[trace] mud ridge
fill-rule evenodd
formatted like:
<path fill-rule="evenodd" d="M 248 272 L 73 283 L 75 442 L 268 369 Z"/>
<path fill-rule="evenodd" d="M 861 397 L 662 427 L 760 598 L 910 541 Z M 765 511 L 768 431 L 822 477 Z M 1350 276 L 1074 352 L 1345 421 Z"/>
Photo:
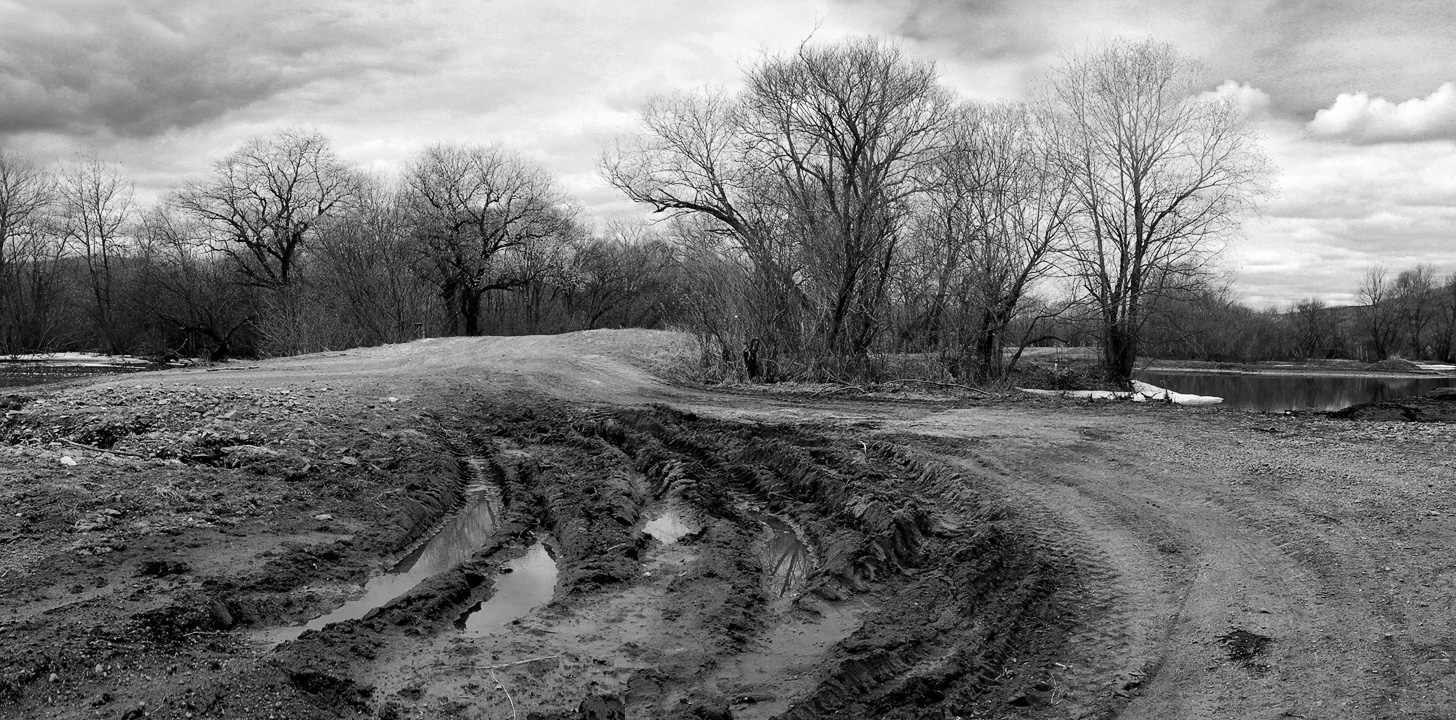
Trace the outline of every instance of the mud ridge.
<path fill-rule="evenodd" d="M 646 411 L 623 411 L 614 419 L 582 427 L 621 448 L 653 482 L 658 494 L 678 493 L 704 511 L 729 520 L 739 517 L 736 506 L 758 503 L 802 526 L 822 557 L 810 576 L 808 592 L 830 602 L 887 589 L 888 604 L 834 650 L 829 672 L 809 697 L 795 704 L 783 718 L 918 716 L 932 706 L 944 706 L 948 712 L 966 712 L 1032 693 L 1037 677 L 1010 675 L 1005 663 L 1028 643 L 1057 634 L 1048 621 L 1058 613 L 1050 601 L 1061 580 L 1056 569 L 1037 553 L 1033 539 L 1015 530 L 1006 512 L 982 500 L 965 477 L 892 444 L 836 440 L 794 425 L 768 427 L 703 420 L 661 407 Z"/>

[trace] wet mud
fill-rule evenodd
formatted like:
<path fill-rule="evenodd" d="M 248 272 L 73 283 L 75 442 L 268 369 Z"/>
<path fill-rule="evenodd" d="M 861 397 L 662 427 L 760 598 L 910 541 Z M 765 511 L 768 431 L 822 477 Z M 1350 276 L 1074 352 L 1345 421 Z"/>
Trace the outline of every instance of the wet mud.
<path fill-rule="evenodd" d="M 121 622 L 144 630 L 142 656 L 168 642 L 181 655 L 232 658 L 174 688 L 162 666 L 146 712 L 165 717 L 192 717 L 565 718 L 896 718 L 993 716 L 1050 672 L 1038 659 L 1055 640 L 1057 572 L 1001 510 L 978 495 L 974 481 L 894 444 L 839 427 L 716 421 L 664 407 L 630 409 L 572 406 L 533 398 L 529 403 L 463 402 L 432 420 L 421 458 L 433 471 L 374 502 L 399 517 L 394 535 L 349 535 L 275 554 L 255 575 L 226 581 L 210 577 L 165 605 L 138 612 Z M 11 698 L 36 698 L 52 668 L 75 668 L 73 661 L 35 659 Z M 192 573 L 186 564 L 146 564 L 152 582 Z"/>
<path fill-rule="evenodd" d="M 895 445 L 842 437 L 824 428 L 727 423 L 666 409 L 598 410 L 575 418 L 536 407 L 527 412 L 486 407 L 462 429 L 501 487 L 506 511 L 516 522 L 459 567 L 424 583 L 410 595 L 434 596 L 400 617 L 395 602 L 376 615 L 299 637 L 297 648 L 378 637 L 341 675 L 371 690 L 369 703 L 398 716 L 575 718 L 598 697 L 620 700 L 628 717 L 903 717 L 987 713 L 1030 690 L 1038 671 L 1015 666 L 1023 649 L 1045 640 L 1057 578 L 994 508 L 982 503 L 968 481 Z M 414 625 L 405 641 L 394 639 L 392 624 Z"/>

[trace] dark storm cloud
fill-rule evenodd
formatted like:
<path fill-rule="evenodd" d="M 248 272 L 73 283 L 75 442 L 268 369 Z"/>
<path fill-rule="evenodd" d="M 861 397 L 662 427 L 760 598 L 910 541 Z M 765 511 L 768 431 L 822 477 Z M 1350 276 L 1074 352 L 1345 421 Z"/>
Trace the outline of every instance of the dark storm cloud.
<path fill-rule="evenodd" d="M 206 123 L 232 111 L 321 79 L 360 74 L 367 71 L 412 72 L 425 68 L 430 53 L 408 43 L 419 31 L 414 22 L 385 12 L 350 10 L 358 6 L 284 2 L 211 3 L 147 0 L 123 1 L 25 0 L 0 4 L 0 134 L 41 131 L 77 134 L 104 132 L 135 137 Z"/>

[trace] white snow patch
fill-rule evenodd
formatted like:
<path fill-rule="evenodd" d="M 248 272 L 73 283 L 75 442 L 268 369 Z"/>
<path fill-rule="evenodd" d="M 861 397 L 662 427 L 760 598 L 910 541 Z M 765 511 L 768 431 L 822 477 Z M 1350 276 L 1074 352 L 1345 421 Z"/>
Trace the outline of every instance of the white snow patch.
<path fill-rule="evenodd" d="M 1146 383 L 1134 380 L 1132 384 L 1134 389 L 1130 392 L 1109 391 L 1103 390 L 1065 391 L 1018 388 L 1016 389 L 1034 395 L 1060 397 L 1110 400 L 1129 399 L 1135 402 L 1166 401 L 1181 405 L 1202 406 L 1219 404 L 1223 402 L 1223 398 L 1214 396 L 1203 396 L 1175 392 Z"/>
<path fill-rule="evenodd" d="M 47 353 L 0 355 L 0 359 L 10 362 L 29 363 L 63 366 L 92 367 L 102 367 L 122 365 L 148 365 L 150 361 L 139 357 L 119 355 L 105 355 L 97 353 L 73 352 L 62 352 L 60 353 Z"/>

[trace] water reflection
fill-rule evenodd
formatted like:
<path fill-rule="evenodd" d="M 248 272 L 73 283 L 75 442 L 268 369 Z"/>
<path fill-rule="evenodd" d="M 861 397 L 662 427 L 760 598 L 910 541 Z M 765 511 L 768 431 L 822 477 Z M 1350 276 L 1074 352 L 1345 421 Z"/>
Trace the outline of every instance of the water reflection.
<path fill-rule="evenodd" d="M 502 633 L 507 624 L 526 615 L 531 610 L 550 601 L 553 596 L 558 573 L 557 564 L 541 542 L 531 546 L 523 557 L 507 562 L 509 573 L 498 576 L 495 581 L 494 594 L 487 600 L 468 611 L 455 623 L 468 634 L 483 635 Z"/>
<path fill-rule="evenodd" d="M 499 490 L 493 486 L 482 485 L 470 488 L 466 507 L 446 522 L 438 533 L 397 563 L 391 571 L 367 581 L 362 596 L 347 602 L 332 612 L 314 619 L 305 625 L 271 629 L 263 633 L 263 640 L 276 643 L 293 639 L 306 630 L 318 630 L 332 623 L 359 618 L 403 595 L 421 582 L 470 558 L 496 528 L 501 502 Z"/>
<path fill-rule="evenodd" d="M 765 514 L 759 518 L 765 527 L 761 543 L 764 566 L 768 572 L 765 581 L 770 597 L 784 597 L 795 593 L 805 582 L 813 564 L 812 553 L 791 525 L 776 517 Z"/>
<path fill-rule="evenodd" d="M 697 533 L 702 529 L 700 524 L 690 518 L 688 512 L 683 508 L 674 503 L 669 505 L 662 513 L 645 524 L 643 531 L 665 545 L 673 544 L 684 538 Z"/>
<path fill-rule="evenodd" d="M 1456 386 L 1456 378 L 1398 378 L 1365 376 L 1287 375 L 1145 371 L 1139 374 L 1138 379 L 1176 392 L 1223 397 L 1225 406 L 1262 411 L 1280 411 L 1298 409 L 1334 410 L 1365 402 L 1388 400 L 1421 395 L 1436 387 Z"/>

